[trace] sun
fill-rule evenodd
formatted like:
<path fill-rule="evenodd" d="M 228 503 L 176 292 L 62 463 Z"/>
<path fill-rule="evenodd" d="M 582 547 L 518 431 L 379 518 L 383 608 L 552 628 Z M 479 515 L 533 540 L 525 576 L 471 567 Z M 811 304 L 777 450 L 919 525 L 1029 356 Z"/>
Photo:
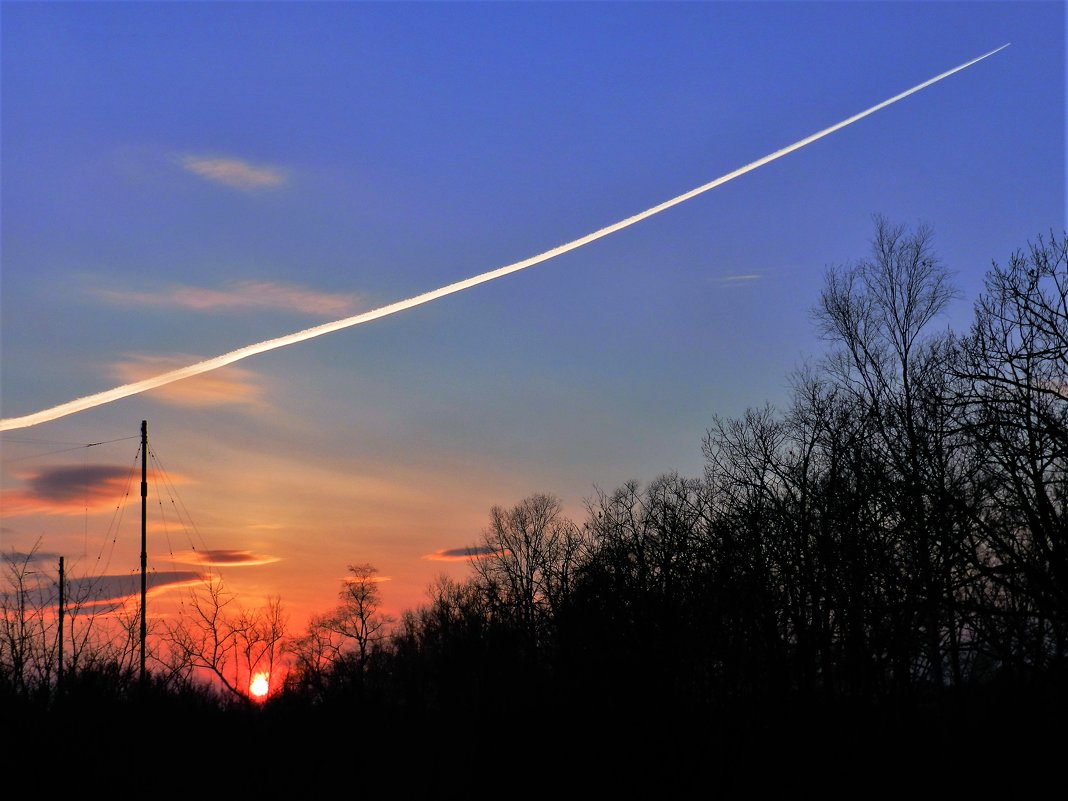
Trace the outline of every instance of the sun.
<path fill-rule="evenodd" d="M 265 672 L 261 672 L 253 675 L 250 683 L 249 690 L 251 695 L 256 698 L 263 698 L 269 693 L 269 674 Z"/>

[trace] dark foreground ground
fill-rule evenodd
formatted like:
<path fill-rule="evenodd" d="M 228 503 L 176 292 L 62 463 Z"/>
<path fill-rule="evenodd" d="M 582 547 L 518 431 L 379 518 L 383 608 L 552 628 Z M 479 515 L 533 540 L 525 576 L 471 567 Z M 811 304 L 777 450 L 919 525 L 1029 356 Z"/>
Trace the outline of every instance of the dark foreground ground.
<path fill-rule="evenodd" d="M 135 702 L 83 698 L 45 708 L 4 701 L 1 757 L 13 789 L 25 778 L 31 787 L 94 796 L 117 786 L 123 792 L 234 798 L 390 794 L 455 798 L 569 797 L 577 794 L 664 798 L 766 797 L 770 794 L 805 793 L 826 797 L 897 796 L 933 793 L 961 796 L 1028 798 L 1060 793 L 1068 761 L 1068 681 L 1058 676 L 1035 682 L 952 693 L 925 703 L 866 705 L 796 704 L 789 708 L 724 711 L 654 709 L 636 700 L 564 713 L 551 705 L 510 707 L 505 699 L 492 711 L 431 714 L 286 704 L 223 710 L 163 696 Z"/>

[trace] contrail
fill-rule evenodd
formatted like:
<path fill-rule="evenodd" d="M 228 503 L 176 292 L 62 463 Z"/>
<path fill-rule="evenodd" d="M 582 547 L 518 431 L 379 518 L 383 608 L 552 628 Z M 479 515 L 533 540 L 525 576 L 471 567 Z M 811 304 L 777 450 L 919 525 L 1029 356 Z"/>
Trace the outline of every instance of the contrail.
<path fill-rule="evenodd" d="M 905 98 L 1010 46 L 1006 44 L 947 71 L 833 125 L 700 186 L 641 212 L 567 243 L 528 258 L 377 309 L 244 347 L 219 356 L 149 378 L 90 395 L 27 415 L 0 420 L 0 431 L 24 428 L 53 420 L 223 367 L 248 357 L 385 317 L 533 266 L 569 252 L 662 212 L 804 147 Z"/>

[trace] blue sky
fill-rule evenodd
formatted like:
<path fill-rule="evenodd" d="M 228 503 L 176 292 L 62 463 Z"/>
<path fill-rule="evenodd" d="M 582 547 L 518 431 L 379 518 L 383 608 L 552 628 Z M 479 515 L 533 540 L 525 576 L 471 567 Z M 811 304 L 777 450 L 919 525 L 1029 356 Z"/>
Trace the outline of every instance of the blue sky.
<path fill-rule="evenodd" d="M 934 228 L 937 253 L 954 272 L 962 296 L 939 325 L 963 329 L 987 268 L 1065 221 L 1065 3 L 2 3 L 0 7 L 0 235 L 0 401 L 4 418 L 28 413 L 144 375 L 381 305 L 544 251 L 708 181 L 1009 41 L 1012 47 L 822 141 L 631 228 L 542 265 L 393 317 L 263 355 L 206 377 L 1 436 L 4 550 L 41 546 L 87 567 L 105 530 L 117 484 L 98 480 L 128 466 L 135 440 L 47 456 L 63 446 L 135 436 L 142 418 L 206 549 L 251 551 L 274 560 L 224 570 L 225 581 L 252 600 L 277 592 L 297 610 L 327 609 L 349 562 L 373 562 L 385 576 L 384 598 L 397 609 L 416 603 L 435 572 L 465 567 L 423 557 L 476 542 L 492 504 L 509 505 L 534 492 L 555 492 L 576 517 L 592 491 L 671 470 L 699 475 L 701 438 L 713 417 L 788 399 L 788 372 L 824 351 L 810 317 L 827 268 L 866 256 L 874 215 Z M 39 490 L 80 465 L 81 487 L 56 508 Z M 119 546 L 112 573 L 136 567 L 136 550 Z M 160 555 L 159 572 L 185 569 Z"/>

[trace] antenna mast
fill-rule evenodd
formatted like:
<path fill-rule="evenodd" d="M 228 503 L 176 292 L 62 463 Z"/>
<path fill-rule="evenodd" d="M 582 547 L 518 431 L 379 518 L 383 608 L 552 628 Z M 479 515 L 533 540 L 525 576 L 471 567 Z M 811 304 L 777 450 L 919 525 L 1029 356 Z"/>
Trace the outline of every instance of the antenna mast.
<path fill-rule="evenodd" d="M 141 445 L 142 467 L 141 494 L 141 553 L 140 557 L 141 577 L 140 637 L 140 682 L 143 690 L 146 683 L 146 635 L 147 631 L 146 616 L 147 579 L 146 571 L 147 565 L 147 538 L 146 534 L 147 522 L 147 421 L 142 420 L 141 427 Z"/>
<path fill-rule="evenodd" d="M 65 590 L 65 572 L 64 557 L 60 555 L 58 566 L 59 587 L 58 592 L 58 648 L 57 681 L 56 688 L 57 696 L 61 696 L 63 687 L 64 657 L 64 650 L 63 646 L 64 636 Z"/>

